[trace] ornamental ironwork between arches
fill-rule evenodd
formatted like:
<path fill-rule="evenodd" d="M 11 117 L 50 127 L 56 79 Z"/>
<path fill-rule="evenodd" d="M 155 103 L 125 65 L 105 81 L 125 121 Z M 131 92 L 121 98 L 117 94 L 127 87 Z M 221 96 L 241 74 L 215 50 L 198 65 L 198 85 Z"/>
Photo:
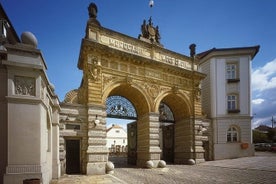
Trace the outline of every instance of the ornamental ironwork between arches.
<path fill-rule="evenodd" d="M 126 98 L 121 96 L 111 96 L 107 98 L 106 103 L 106 107 L 107 107 L 106 111 L 107 113 L 107 117 L 117 118 L 124 119 L 137 119 L 137 114 L 135 108 L 131 102 Z"/>
<path fill-rule="evenodd" d="M 164 123 L 169 122 L 169 123 L 173 123 L 175 122 L 173 114 L 171 110 L 168 105 L 164 104 L 166 103 L 161 102 L 159 106 L 159 121 Z"/>

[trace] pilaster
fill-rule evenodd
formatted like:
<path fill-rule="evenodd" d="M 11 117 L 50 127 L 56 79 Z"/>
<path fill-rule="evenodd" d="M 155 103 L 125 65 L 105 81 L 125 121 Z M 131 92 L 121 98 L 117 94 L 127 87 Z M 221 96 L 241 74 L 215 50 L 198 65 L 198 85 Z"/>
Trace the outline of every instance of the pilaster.
<path fill-rule="evenodd" d="M 207 152 L 210 150 L 206 147 L 204 147 L 204 142 L 208 142 L 209 141 L 208 137 L 208 133 L 209 125 L 210 125 L 209 121 L 205 120 L 201 118 L 196 118 L 194 124 L 194 131 L 195 137 L 194 144 L 194 158 L 196 162 L 196 163 L 205 162 L 205 152 Z"/>
<path fill-rule="evenodd" d="M 193 119 L 189 117 L 188 117 L 180 120 L 175 123 L 175 148 L 174 153 L 175 151 L 174 158 L 174 163 L 179 164 L 187 164 L 189 159 L 192 159 L 193 157 L 194 148 L 193 145 L 193 133 L 192 129 L 193 125 Z"/>
<path fill-rule="evenodd" d="M 154 165 L 153 166 L 153 167 L 157 167 L 160 160 L 161 148 L 160 150 L 159 141 L 159 125 L 160 127 L 159 118 L 159 113 L 149 113 L 138 120 L 137 128 L 138 132 L 138 144 L 137 155 L 138 153 L 137 161 L 137 165 L 141 167 L 145 167 L 147 163 L 147 161 L 152 161 Z"/>
<path fill-rule="evenodd" d="M 86 171 L 88 175 L 96 175 L 105 174 L 106 172 L 106 164 L 108 160 L 108 149 L 106 146 L 106 125 L 105 118 L 106 114 L 105 109 L 103 106 L 95 105 L 88 105 L 88 124 L 87 135 L 88 139 L 87 156 L 87 167 Z"/>

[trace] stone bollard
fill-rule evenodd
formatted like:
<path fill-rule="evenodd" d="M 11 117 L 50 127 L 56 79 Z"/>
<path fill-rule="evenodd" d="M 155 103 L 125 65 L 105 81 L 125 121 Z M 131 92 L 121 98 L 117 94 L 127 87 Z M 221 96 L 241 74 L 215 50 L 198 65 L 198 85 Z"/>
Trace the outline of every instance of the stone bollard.
<path fill-rule="evenodd" d="M 149 169 L 153 168 L 154 164 L 153 161 L 150 160 L 146 162 L 146 168 L 150 168 Z"/>
<path fill-rule="evenodd" d="M 166 166 L 166 162 L 164 160 L 160 160 L 158 164 L 158 167 L 163 168 L 167 167 Z"/>
<path fill-rule="evenodd" d="M 114 174 L 114 168 L 115 168 L 113 163 L 109 161 L 106 163 L 106 174 Z"/>
<path fill-rule="evenodd" d="M 195 165 L 195 160 L 193 159 L 189 159 L 188 161 L 188 165 Z"/>

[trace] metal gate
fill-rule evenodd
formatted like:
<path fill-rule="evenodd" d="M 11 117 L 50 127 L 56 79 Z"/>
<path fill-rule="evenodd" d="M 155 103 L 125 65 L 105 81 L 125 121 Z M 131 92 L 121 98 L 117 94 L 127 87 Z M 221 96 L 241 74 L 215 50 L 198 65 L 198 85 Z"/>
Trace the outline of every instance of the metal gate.
<path fill-rule="evenodd" d="M 163 142 L 163 160 L 164 160 L 169 163 L 173 163 L 174 159 L 174 124 L 172 124 L 170 125 L 162 126 Z"/>
<path fill-rule="evenodd" d="M 136 121 L 128 124 L 127 125 L 128 142 L 128 156 L 127 160 L 128 164 L 135 165 L 136 165 L 137 155 L 137 123 Z"/>

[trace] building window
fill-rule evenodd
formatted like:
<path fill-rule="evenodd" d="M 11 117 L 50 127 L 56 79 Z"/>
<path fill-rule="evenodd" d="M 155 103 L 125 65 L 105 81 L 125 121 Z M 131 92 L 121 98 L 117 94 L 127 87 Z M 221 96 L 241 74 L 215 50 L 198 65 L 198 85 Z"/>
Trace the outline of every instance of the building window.
<path fill-rule="evenodd" d="M 238 142 L 238 134 L 239 136 L 238 129 L 235 127 L 233 126 L 229 128 L 227 132 L 227 142 Z"/>
<path fill-rule="evenodd" d="M 116 130 L 116 133 L 120 133 L 120 130 Z"/>
<path fill-rule="evenodd" d="M 228 81 L 229 82 L 237 82 L 239 81 L 238 72 L 238 68 L 237 64 L 233 63 L 230 63 L 226 65 L 226 78 Z"/>
<path fill-rule="evenodd" d="M 231 94 L 233 95 L 228 95 L 227 98 L 227 108 L 229 113 L 237 113 L 241 111 L 238 109 L 238 97 L 239 96 L 235 95 Z"/>

